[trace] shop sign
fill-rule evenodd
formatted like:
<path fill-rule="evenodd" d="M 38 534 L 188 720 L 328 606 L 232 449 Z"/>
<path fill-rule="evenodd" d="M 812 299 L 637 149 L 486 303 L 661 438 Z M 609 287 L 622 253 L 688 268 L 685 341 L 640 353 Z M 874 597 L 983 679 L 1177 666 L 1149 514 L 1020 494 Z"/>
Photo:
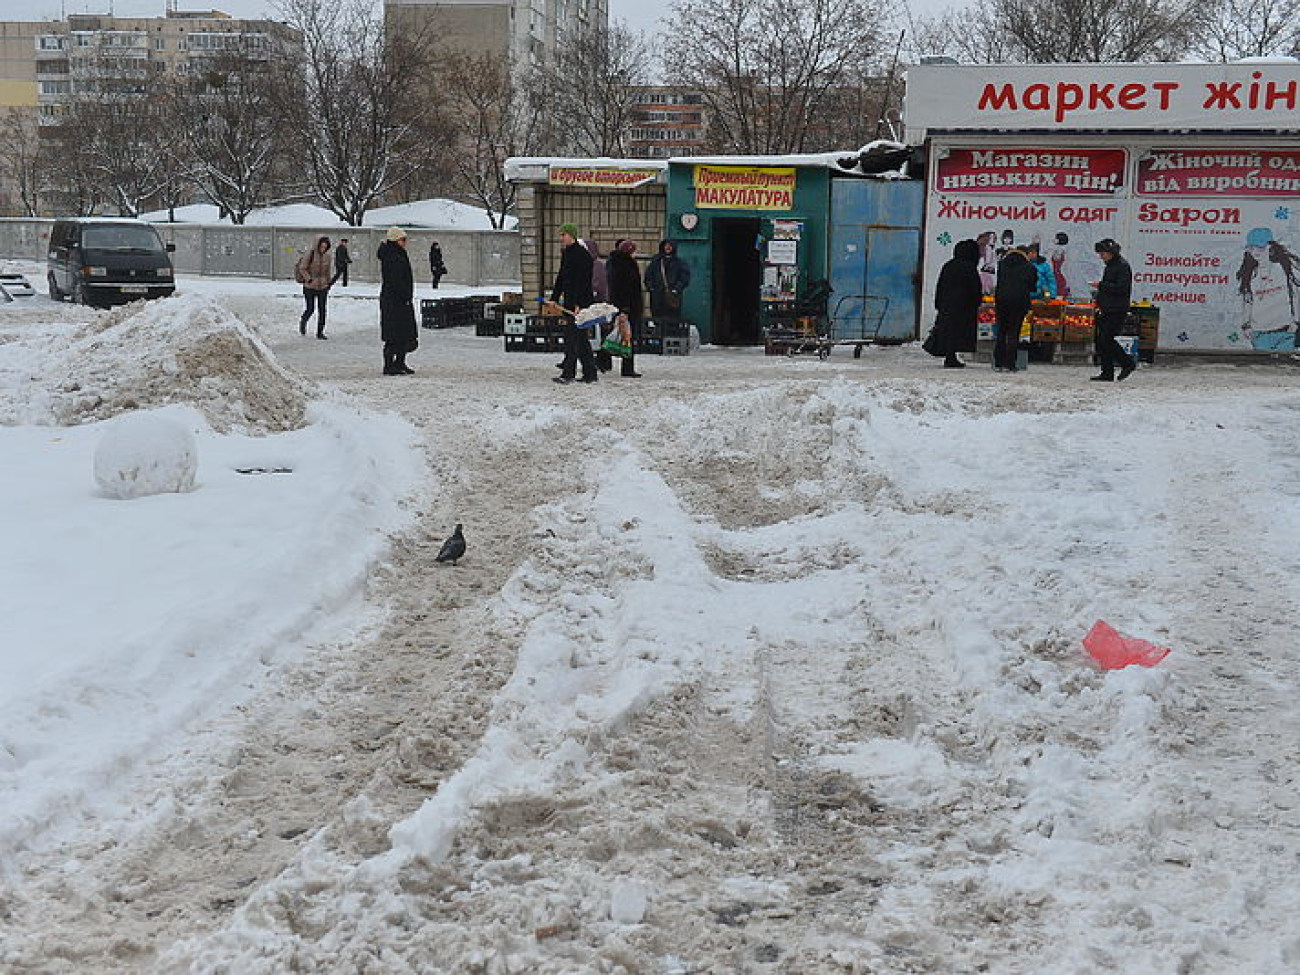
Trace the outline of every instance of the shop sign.
<path fill-rule="evenodd" d="M 549 185 L 582 188 L 628 189 L 654 182 L 660 170 L 648 168 L 557 167 L 553 166 L 549 168 Z"/>
<path fill-rule="evenodd" d="M 1182 206 L 1148 201 L 1138 205 L 1131 248 L 1126 248 L 1133 271 L 1135 293 L 1162 307 L 1162 319 L 1176 326 L 1161 337 L 1162 345 L 1204 349 L 1213 348 L 1295 352 L 1300 328 L 1300 209 L 1266 199 L 1241 199 L 1228 206 Z"/>
<path fill-rule="evenodd" d="M 1086 130 L 1090 129 L 1243 130 L 1300 131 L 1300 62 L 1258 63 L 1223 64 L 1106 64 L 1103 76 L 1093 64 L 1019 65 L 917 65 L 907 71 L 904 114 L 908 141 L 921 142 L 929 130 Z"/>
<path fill-rule="evenodd" d="M 793 208 L 796 183 L 796 170 L 792 167 L 770 168 L 766 167 L 714 166 L 698 165 L 694 167 L 695 205 L 698 209 L 788 210 Z"/>
<path fill-rule="evenodd" d="M 1139 157 L 1136 190 L 1140 196 L 1163 196 L 1300 197 L 1300 150 L 1263 149 L 1214 149 L 1154 149 Z"/>
<path fill-rule="evenodd" d="M 935 169 L 934 188 L 941 193 L 1027 194 L 1061 196 L 1114 194 L 1123 184 L 1127 155 L 1123 149 L 950 148 L 942 150 Z"/>

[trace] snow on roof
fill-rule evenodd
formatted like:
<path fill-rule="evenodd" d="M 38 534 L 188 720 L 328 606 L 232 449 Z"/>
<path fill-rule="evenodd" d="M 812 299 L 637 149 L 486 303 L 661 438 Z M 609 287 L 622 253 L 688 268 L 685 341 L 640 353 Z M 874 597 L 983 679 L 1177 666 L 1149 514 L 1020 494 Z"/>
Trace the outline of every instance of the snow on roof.
<path fill-rule="evenodd" d="M 493 229 L 486 211 L 482 208 L 444 199 L 431 199 L 368 210 L 365 216 L 365 225 L 374 227 L 397 225 L 409 228 L 428 228 L 462 230 L 489 230 Z M 517 218 L 511 216 L 506 218 L 505 229 L 514 229 L 518 224 Z"/>
<path fill-rule="evenodd" d="M 245 222 L 250 226 L 289 226 L 300 227 L 345 226 L 344 222 L 335 214 L 324 208 L 311 204 L 300 203 L 257 209 L 251 212 Z M 173 212 L 177 223 L 227 224 L 231 223 L 229 216 L 221 217 L 219 208 L 212 204 L 195 204 L 178 207 L 173 210 L 160 210 L 142 214 L 141 218 L 151 222 L 160 223 L 171 222 Z"/>
<path fill-rule="evenodd" d="M 385 227 L 397 224 L 410 228 L 431 228 L 453 230 L 491 230 L 491 223 L 483 209 L 444 199 L 432 199 L 373 209 L 366 212 L 363 223 L 367 227 Z M 329 210 L 312 204 L 298 203 L 274 207 L 260 208 L 251 212 L 245 223 L 250 226 L 323 227 L 346 227 L 345 222 Z M 231 222 L 229 217 L 220 218 L 218 206 L 208 204 L 196 204 L 174 208 L 175 222 L 211 224 Z M 142 214 L 142 219 L 157 223 L 170 222 L 172 211 L 160 210 Z M 507 229 L 513 229 L 518 220 L 510 216 L 506 222 Z"/>
<path fill-rule="evenodd" d="M 908 178 L 906 157 L 910 148 L 904 143 L 888 140 L 876 140 L 857 149 L 801 154 L 693 156 L 673 157 L 667 161 L 676 165 L 745 166 L 823 168 L 839 173 L 876 176 L 884 178 Z"/>
<path fill-rule="evenodd" d="M 861 157 L 907 150 L 907 144 L 890 140 L 876 140 L 858 149 L 803 154 L 678 156 L 667 159 L 618 159 L 606 157 L 587 158 L 511 157 L 505 162 L 506 179 L 525 181 L 545 179 L 551 167 L 578 167 L 596 169 L 667 169 L 669 165 L 764 166 L 785 166 L 825 168 L 838 172 L 905 177 L 905 171 L 883 173 L 861 167 Z"/>

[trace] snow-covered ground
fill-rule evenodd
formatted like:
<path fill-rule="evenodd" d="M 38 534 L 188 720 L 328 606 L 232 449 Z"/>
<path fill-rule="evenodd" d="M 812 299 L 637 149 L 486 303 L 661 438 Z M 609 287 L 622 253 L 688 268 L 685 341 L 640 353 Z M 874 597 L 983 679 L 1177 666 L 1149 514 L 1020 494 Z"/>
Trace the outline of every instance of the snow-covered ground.
<path fill-rule="evenodd" d="M 297 335 L 298 297 L 286 283 L 181 279 L 176 299 L 103 313 L 36 298 L 0 306 L 0 497 L 7 556 L 0 569 L 0 971 L 23 973 L 831 973 L 1288 973 L 1300 970 L 1300 721 L 1294 607 L 1300 600 L 1300 372 L 1277 366 L 1157 365 L 1118 385 L 1088 384 L 1084 367 L 1038 367 L 1021 376 L 944 369 L 912 347 L 791 360 L 720 348 L 639 362 L 645 378 L 556 387 L 551 356 L 511 354 L 464 331 L 422 332 L 412 377 L 381 377 L 374 289 L 334 290 L 327 343 Z M 93 457 L 109 432 L 146 410 L 187 426 L 197 438 L 196 489 L 121 502 L 97 493 Z M 1101 672 L 1080 645 L 1095 619 L 1173 649 L 1157 667 Z M 459 521 L 470 543 L 460 566 L 434 562 L 441 541 Z"/>

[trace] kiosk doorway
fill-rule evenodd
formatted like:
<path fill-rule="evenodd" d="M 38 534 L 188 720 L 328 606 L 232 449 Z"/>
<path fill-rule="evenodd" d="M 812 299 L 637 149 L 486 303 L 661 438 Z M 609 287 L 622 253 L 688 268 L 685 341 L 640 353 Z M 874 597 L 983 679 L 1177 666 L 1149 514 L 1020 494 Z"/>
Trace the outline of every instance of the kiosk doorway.
<path fill-rule="evenodd" d="M 711 222 L 712 250 L 712 277 L 711 342 L 721 345 L 753 345 L 762 343 L 759 310 L 762 263 L 757 243 L 760 230 L 760 218 L 714 218 Z"/>

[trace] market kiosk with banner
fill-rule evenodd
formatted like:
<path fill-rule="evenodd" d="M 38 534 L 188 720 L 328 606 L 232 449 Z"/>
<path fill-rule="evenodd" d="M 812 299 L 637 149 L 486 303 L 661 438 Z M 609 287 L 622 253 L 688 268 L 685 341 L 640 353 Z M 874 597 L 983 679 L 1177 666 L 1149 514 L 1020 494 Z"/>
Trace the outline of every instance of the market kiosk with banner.
<path fill-rule="evenodd" d="M 916 329 L 915 278 L 917 269 L 924 183 L 906 176 L 910 150 L 898 143 L 876 143 L 856 151 L 780 156 L 683 157 L 670 159 L 665 236 L 675 242 L 679 256 L 691 269 L 691 283 L 681 297 L 683 317 L 697 326 L 703 341 L 725 345 L 765 344 L 769 351 L 792 352 L 814 349 L 824 356 L 832 343 L 861 345 L 910 340 Z"/>
<path fill-rule="evenodd" d="M 1144 357 L 1160 351 L 1294 352 L 1300 327 L 1300 61 L 1219 64 L 1108 64 L 1103 77 L 1095 65 L 918 65 L 908 70 L 905 103 L 907 140 L 928 147 L 928 185 L 924 228 L 923 307 L 932 307 L 934 283 L 956 240 L 974 239 L 981 247 L 981 276 L 991 292 L 1000 249 L 1037 242 L 1057 284 L 1059 312 L 1039 307 L 1044 329 L 1058 316 L 1062 336 L 1072 320 L 1076 339 L 1102 268 L 1093 243 L 1108 236 L 1119 241 L 1134 273 L 1135 330 L 1145 330 Z"/>

